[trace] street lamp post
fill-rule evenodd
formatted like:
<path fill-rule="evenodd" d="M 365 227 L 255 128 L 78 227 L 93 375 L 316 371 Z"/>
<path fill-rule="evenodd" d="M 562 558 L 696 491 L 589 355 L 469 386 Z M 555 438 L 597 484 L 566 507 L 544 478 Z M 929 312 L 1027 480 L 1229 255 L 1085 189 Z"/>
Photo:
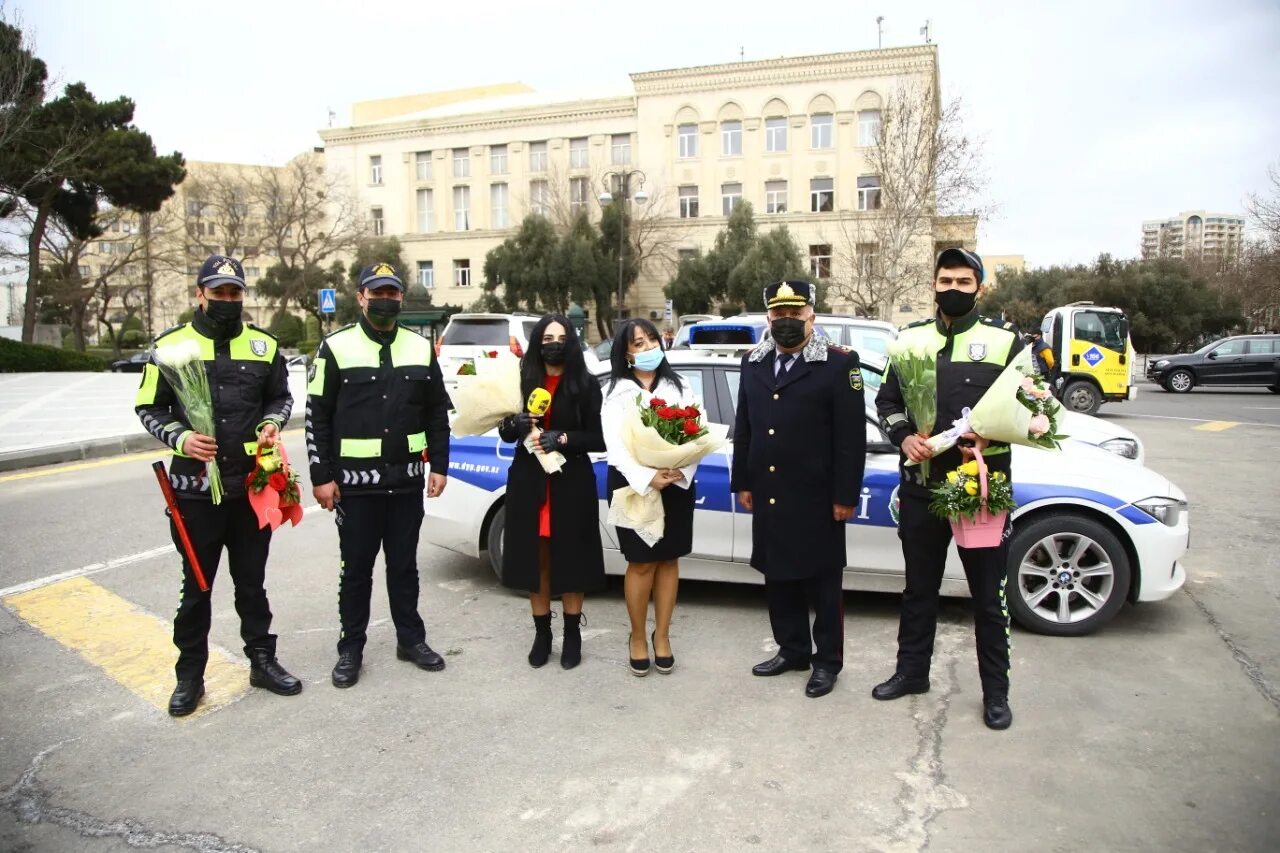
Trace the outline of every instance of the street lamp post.
<path fill-rule="evenodd" d="M 643 188 L 646 178 L 645 174 L 640 169 L 622 169 L 606 172 L 601 181 L 606 191 L 597 198 L 603 209 L 615 201 L 620 201 L 617 301 L 617 311 L 615 323 L 622 318 L 623 306 L 624 263 L 627 225 L 627 202 L 632 200 L 639 204 L 643 204 L 649 199 Z M 637 188 L 635 194 L 631 195 L 631 181 L 635 177 Z M 616 194 L 612 189 L 615 182 L 618 189 Z"/>

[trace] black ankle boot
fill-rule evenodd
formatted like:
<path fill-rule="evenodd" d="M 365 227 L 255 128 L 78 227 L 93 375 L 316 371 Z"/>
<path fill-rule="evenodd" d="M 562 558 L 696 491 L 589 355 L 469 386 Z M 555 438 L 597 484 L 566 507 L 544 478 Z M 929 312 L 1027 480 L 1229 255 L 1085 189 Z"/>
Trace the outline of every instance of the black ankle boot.
<path fill-rule="evenodd" d="M 551 613 L 541 615 L 534 615 L 533 619 L 535 627 L 535 636 L 532 647 L 528 655 L 528 662 L 532 667 L 537 668 L 544 666 L 548 661 L 552 646 Z"/>
<path fill-rule="evenodd" d="M 564 634 L 561 661 L 562 669 L 571 669 L 579 665 L 581 661 L 581 641 L 580 626 L 582 618 L 582 613 L 576 614 L 564 613 Z"/>

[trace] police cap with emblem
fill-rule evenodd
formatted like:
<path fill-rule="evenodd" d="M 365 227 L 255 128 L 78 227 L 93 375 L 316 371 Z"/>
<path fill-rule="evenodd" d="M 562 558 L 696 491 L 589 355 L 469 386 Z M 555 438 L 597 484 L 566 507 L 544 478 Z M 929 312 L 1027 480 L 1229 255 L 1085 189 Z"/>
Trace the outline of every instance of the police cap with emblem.
<path fill-rule="evenodd" d="M 367 288 L 375 288 L 390 285 L 403 292 L 405 288 L 402 280 L 393 265 L 384 262 L 380 262 L 366 266 L 361 270 L 357 286 L 362 289 Z"/>
<path fill-rule="evenodd" d="M 968 267 L 975 272 L 977 283 L 982 285 L 984 277 L 984 267 L 980 256 L 975 253 L 962 248 L 948 248 L 939 253 L 935 265 L 935 279 L 939 269 L 950 268 Z"/>
<path fill-rule="evenodd" d="M 237 260 L 227 256 L 215 254 L 209 257 L 201 266 L 197 276 L 197 286 L 204 288 L 216 287 L 222 284 L 233 284 L 243 289 L 246 287 L 242 264 Z"/>
<path fill-rule="evenodd" d="M 764 288 L 763 295 L 765 306 L 770 309 L 779 307 L 812 305 L 816 304 L 816 288 L 812 283 L 801 280 L 791 280 L 771 283 Z"/>

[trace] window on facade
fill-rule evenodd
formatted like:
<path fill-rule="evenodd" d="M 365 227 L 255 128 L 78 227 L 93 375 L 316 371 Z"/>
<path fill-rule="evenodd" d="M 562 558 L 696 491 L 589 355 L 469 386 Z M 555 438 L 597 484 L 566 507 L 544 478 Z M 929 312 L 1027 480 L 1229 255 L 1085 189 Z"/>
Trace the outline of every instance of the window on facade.
<path fill-rule="evenodd" d="M 698 127 L 695 123 L 678 125 L 678 157 L 683 158 L 692 158 L 698 156 Z"/>
<path fill-rule="evenodd" d="M 832 248 L 830 244 L 809 245 L 810 275 L 818 279 L 831 278 Z"/>
<path fill-rule="evenodd" d="M 255 278 L 260 275 L 260 271 L 258 267 L 254 266 L 248 266 L 243 268 L 247 278 Z"/>
<path fill-rule="evenodd" d="M 694 248 L 681 248 L 677 250 L 678 252 L 678 260 L 683 261 L 697 259 L 700 255 L 699 250 Z"/>
<path fill-rule="evenodd" d="M 434 230 L 434 206 L 433 191 L 429 189 L 420 189 L 416 191 L 418 233 L 428 233 Z"/>
<path fill-rule="evenodd" d="M 783 117 L 766 118 L 766 151 L 773 152 L 783 152 L 787 150 L 787 119 Z"/>
<path fill-rule="evenodd" d="M 508 228 L 509 187 L 507 183 L 496 183 L 491 185 L 490 211 L 491 215 L 491 228 Z"/>
<path fill-rule="evenodd" d="M 698 196 L 698 189 L 694 186 L 681 186 L 679 189 L 679 214 L 680 218 L 697 218 L 699 205 Z"/>
<path fill-rule="evenodd" d="M 548 163 L 547 141 L 529 143 L 529 167 L 531 173 L 539 173 L 547 171 Z"/>
<path fill-rule="evenodd" d="M 859 176 L 857 180 L 858 210 L 875 210 L 881 208 L 880 185 L 879 176 Z"/>
<path fill-rule="evenodd" d="M 722 156 L 738 156 L 742 154 L 742 121 L 726 121 L 721 123 Z"/>
<path fill-rule="evenodd" d="M 628 165 L 631 161 L 631 139 L 630 134 L 614 134 L 611 138 L 611 161 L 613 165 Z"/>
<path fill-rule="evenodd" d="M 88 278 L 92 275 L 92 271 L 90 265 L 78 265 L 78 271 L 81 278 Z"/>
<path fill-rule="evenodd" d="M 496 145 L 490 147 L 490 173 L 496 175 L 508 174 L 508 149 L 506 145 Z"/>
<path fill-rule="evenodd" d="M 471 286 L 471 269 L 469 259 L 453 259 L 454 285 L 457 287 L 467 287 Z"/>
<path fill-rule="evenodd" d="M 371 224 L 371 229 L 374 236 L 383 236 L 385 229 L 385 222 L 383 216 L 383 209 L 380 207 L 373 207 L 370 212 Z"/>
<path fill-rule="evenodd" d="M 589 209 L 589 205 L 591 200 L 589 179 L 584 177 L 570 178 L 570 214 L 575 217 L 582 212 Z"/>
<path fill-rule="evenodd" d="M 434 270 L 432 261 L 417 261 L 417 281 L 423 287 L 429 290 L 434 288 Z"/>
<path fill-rule="evenodd" d="M 810 180 L 811 212 L 831 212 L 834 208 L 834 201 L 833 178 L 815 178 Z"/>
<path fill-rule="evenodd" d="M 543 216 L 546 216 L 549 210 L 550 200 L 549 186 L 547 181 L 543 180 L 531 181 L 529 186 L 530 194 L 530 212 Z"/>
<path fill-rule="evenodd" d="M 469 149 L 454 149 L 452 153 L 453 171 L 454 178 L 464 178 L 470 176 L 469 161 Z"/>
<path fill-rule="evenodd" d="M 382 171 L 382 158 L 379 154 L 369 157 L 370 167 L 370 183 L 375 184 L 383 184 Z"/>
<path fill-rule="evenodd" d="M 787 182 L 783 180 L 766 181 L 765 188 L 765 212 L 771 214 L 787 212 Z"/>
<path fill-rule="evenodd" d="M 833 147 L 833 116 L 828 113 L 825 114 L 815 114 L 811 116 L 811 149 L 828 149 Z"/>
<path fill-rule="evenodd" d="M 570 139 L 569 145 L 570 151 L 570 168 L 577 169 L 587 168 L 589 164 L 588 138 L 584 137 Z"/>
<path fill-rule="evenodd" d="M 864 278 L 874 276 L 877 271 L 877 262 L 878 248 L 876 243 L 857 243 L 856 248 L 856 254 L 859 273 Z"/>
<path fill-rule="evenodd" d="M 197 199 L 187 200 L 186 207 L 186 212 L 187 216 L 199 217 L 202 213 L 204 202 Z"/>
<path fill-rule="evenodd" d="M 742 199 L 742 183 L 727 183 L 722 185 L 722 215 L 729 216 L 735 207 L 741 203 Z"/>
<path fill-rule="evenodd" d="M 881 114 L 879 110 L 863 110 L 858 113 L 859 146 L 870 147 L 878 144 L 881 126 Z"/>
<path fill-rule="evenodd" d="M 455 222 L 455 231 L 469 231 L 469 217 L 470 197 L 469 186 L 456 186 L 453 191 L 453 203 Z"/>
<path fill-rule="evenodd" d="M 432 179 L 432 156 L 430 151 L 421 151 L 415 153 L 415 176 L 418 181 L 426 181 Z"/>

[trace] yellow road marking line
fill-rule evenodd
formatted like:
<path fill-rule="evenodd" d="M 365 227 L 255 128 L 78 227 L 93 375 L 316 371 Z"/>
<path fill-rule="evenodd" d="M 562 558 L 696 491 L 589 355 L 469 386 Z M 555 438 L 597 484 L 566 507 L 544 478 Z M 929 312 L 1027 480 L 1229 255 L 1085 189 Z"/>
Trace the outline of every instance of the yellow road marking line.
<path fill-rule="evenodd" d="M 1239 425 L 1239 422 L 1221 421 L 1210 421 L 1192 428 L 1198 431 L 1211 431 L 1215 432 L 1230 429 Z"/>
<path fill-rule="evenodd" d="M 127 454 L 96 460 L 46 467 L 0 476 L 0 483 L 29 479 L 98 468 L 128 462 L 144 461 L 169 455 L 171 450 L 156 450 Z M 280 435 L 286 437 L 300 434 L 304 431 L 299 428 L 286 431 Z"/>
<path fill-rule="evenodd" d="M 173 667 L 176 655 L 172 642 L 170 625 L 89 579 L 77 577 L 1 599 L 19 618 L 78 654 L 153 707 L 166 712 L 174 681 Z M 240 698 L 248 689 L 247 666 L 236 661 L 228 652 L 212 645 L 205 675 L 206 696 L 193 716 L 207 714 Z"/>

